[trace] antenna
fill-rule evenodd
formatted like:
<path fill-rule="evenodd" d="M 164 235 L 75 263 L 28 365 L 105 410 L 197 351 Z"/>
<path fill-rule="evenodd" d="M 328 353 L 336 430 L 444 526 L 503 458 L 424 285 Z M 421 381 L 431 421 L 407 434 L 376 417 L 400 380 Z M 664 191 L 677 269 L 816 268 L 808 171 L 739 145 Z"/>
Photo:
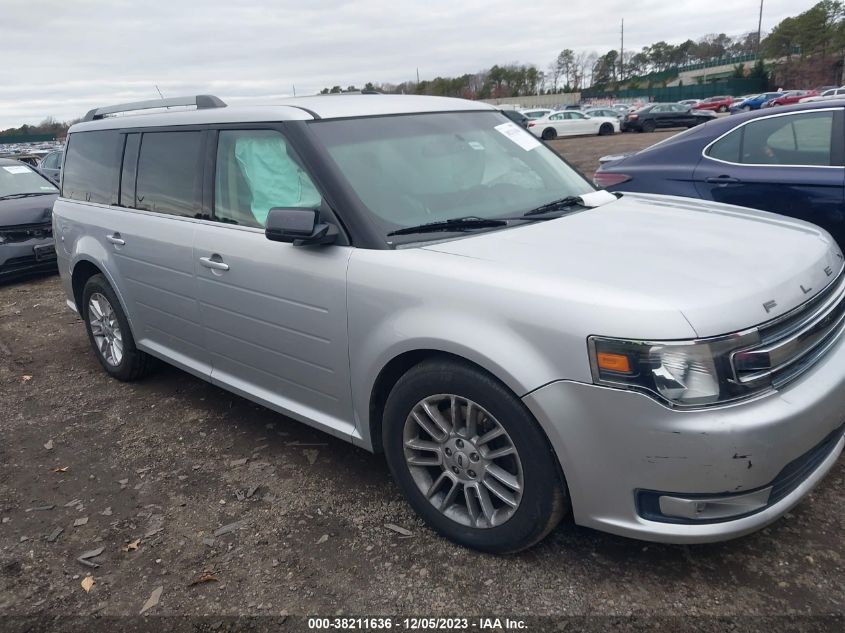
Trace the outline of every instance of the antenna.
<path fill-rule="evenodd" d="M 158 93 L 160 98 L 163 99 L 164 99 L 163 95 L 160 90 L 158 86 L 159 85 L 155 85 L 155 88 Z"/>

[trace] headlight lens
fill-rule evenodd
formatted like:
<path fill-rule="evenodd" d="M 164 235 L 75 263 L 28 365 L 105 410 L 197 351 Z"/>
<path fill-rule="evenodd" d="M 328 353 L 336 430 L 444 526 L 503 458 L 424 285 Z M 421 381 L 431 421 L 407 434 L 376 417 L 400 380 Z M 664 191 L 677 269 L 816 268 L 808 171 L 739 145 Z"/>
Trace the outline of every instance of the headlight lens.
<path fill-rule="evenodd" d="M 590 337 L 589 346 L 591 365 L 594 381 L 598 384 L 646 392 L 668 405 L 681 408 L 696 408 L 717 405 L 750 397 L 771 388 L 769 381 L 756 382 L 752 385 L 744 385 L 735 380 L 731 359 L 732 353 L 759 343 L 759 336 L 756 329 L 730 336 L 694 341 L 653 342 L 597 337 Z"/>

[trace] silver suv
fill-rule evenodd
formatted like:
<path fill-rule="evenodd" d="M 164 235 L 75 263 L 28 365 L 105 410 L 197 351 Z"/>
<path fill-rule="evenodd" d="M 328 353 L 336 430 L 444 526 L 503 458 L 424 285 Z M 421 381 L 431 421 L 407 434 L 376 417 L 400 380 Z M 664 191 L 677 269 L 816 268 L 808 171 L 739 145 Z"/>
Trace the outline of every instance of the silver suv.
<path fill-rule="evenodd" d="M 70 130 L 54 223 L 61 274 L 70 305 L 81 314 L 100 364 L 115 378 L 132 381 L 145 375 L 154 357 L 300 421 L 370 450 L 383 451 L 395 480 L 415 510 L 438 532 L 466 546 L 497 552 L 518 550 L 539 541 L 571 510 L 575 523 L 631 537 L 677 543 L 714 541 L 752 532 L 786 512 L 829 471 L 842 450 L 845 413 L 845 282 L 842 253 L 826 232 L 806 223 L 752 210 L 680 198 L 599 192 L 549 148 L 485 103 L 406 96 L 351 95 L 292 99 L 273 106 L 229 107 L 210 95 L 95 109 Z"/>

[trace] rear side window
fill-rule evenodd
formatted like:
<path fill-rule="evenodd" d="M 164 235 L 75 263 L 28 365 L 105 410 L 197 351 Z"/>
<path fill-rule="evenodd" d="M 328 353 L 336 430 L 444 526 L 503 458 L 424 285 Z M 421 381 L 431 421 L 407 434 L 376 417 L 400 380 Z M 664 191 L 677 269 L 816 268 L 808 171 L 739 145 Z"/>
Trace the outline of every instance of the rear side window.
<path fill-rule="evenodd" d="M 707 153 L 712 158 L 719 160 L 735 163 L 739 162 L 739 155 L 742 136 L 742 129 L 730 133 L 711 146 Z"/>
<path fill-rule="evenodd" d="M 712 145 L 707 152 L 708 157 L 729 162 L 753 165 L 780 165 L 829 166 L 833 164 L 831 143 L 834 115 L 832 111 L 801 113 L 787 116 L 767 118 L 754 121 L 732 132 Z"/>
<path fill-rule="evenodd" d="M 69 199 L 106 204 L 111 204 L 116 201 L 118 172 L 122 139 L 116 129 L 107 131 L 79 132 L 70 135 L 66 152 L 65 166 L 62 181 L 62 196 Z"/>
<path fill-rule="evenodd" d="M 201 181 L 200 159 L 202 147 L 203 133 L 198 131 L 164 132 L 143 133 L 141 141 L 140 153 L 138 158 L 135 208 L 143 210 L 186 217 L 200 217 Z"/>

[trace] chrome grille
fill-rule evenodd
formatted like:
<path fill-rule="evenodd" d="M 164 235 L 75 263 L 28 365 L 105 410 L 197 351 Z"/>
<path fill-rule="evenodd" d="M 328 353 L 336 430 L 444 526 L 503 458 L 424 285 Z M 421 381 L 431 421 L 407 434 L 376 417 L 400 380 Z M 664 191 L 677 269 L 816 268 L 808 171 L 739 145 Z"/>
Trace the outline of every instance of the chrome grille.
<path fill-rule="evenodd" d="M 838 339 L 845 328 L 845 273 L 840 273 L 839 277 L 817 296 L 790 313 L 760 328 L 761 343 L 752 348 L 738 351 L 731 356 L 736 380 L 742 384 L 752 384 L 763 380 L 770 381 L 775 388 L 781 387 L 799 376 L 813 365 Z"/>

